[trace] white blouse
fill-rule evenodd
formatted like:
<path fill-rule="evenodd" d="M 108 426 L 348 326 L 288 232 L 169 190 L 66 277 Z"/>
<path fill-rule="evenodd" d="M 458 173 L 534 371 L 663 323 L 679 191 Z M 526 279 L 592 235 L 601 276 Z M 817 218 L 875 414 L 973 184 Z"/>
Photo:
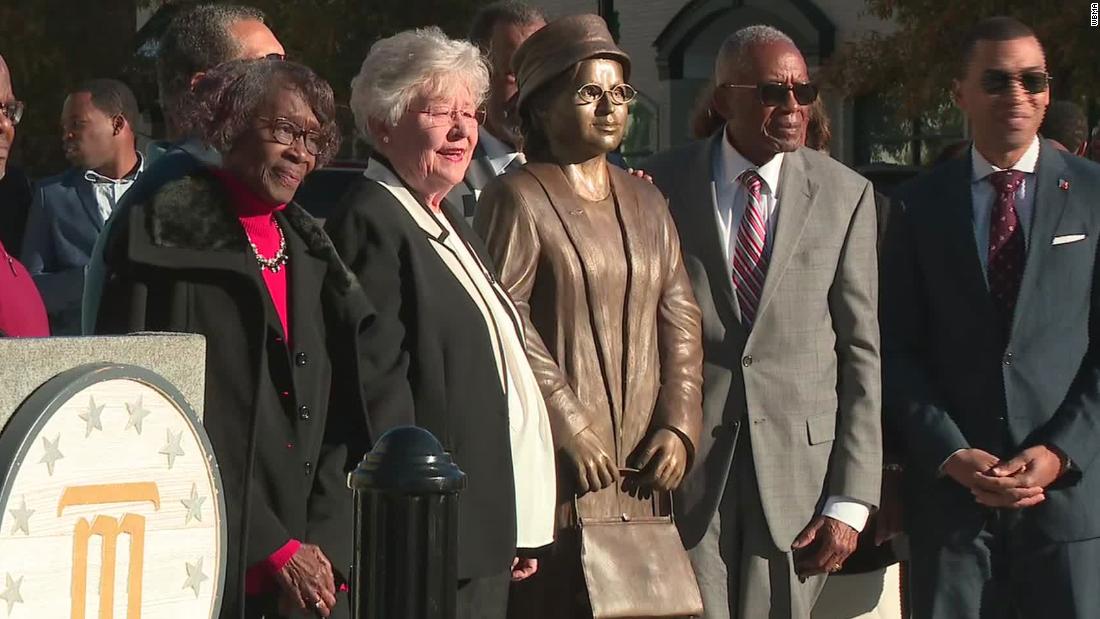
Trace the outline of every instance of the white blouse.
<path fill-rule="evenodd" d="M 507 294 L 475 253 L 462 239 L 445 216 L 432 212 L 418 201 L 392 172 L 379 162 L 372 160 L 363 175 L 381 184 L 400 201 L 409 215 L 431 238 L 432 245 L 442 261 L 466 291 L 481 313 L 490 337 L 502 388 L 507 397 L 512 461 L 516 496 L 517 546 L 523 548 L 537 548 L 553 542 L 556 487 L 554 451 L 545 403 L 527 358 L 521 319 Z"/>

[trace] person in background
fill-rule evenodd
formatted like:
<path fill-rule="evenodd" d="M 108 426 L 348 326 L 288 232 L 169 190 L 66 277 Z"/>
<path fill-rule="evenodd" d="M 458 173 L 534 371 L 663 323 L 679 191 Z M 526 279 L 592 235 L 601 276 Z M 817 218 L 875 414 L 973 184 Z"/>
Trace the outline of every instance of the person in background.
<path fill-rule="evenodd" d="M 487 59 L 490 72 L 490 85 L 485 104 L 486 120 L 479 128 L 477 145 L 462 183 L 458 184 L 448 196 L 448 201 L 461 206 L 463 216 L 472 224 L 478 195 L 492 179 L 499 175 L 522 166 L 526 161 L 513 107 L 517 88 L 512 59 L 516 49 L 533 33 L 545 25 L 546 19 L 541 10 L 518 0 L 501 0 L 484 6 L 474 15 L 467 39 L 480 48 Z"/>
<path fill-rule="evenodd" d="M 1052 145 L 1075 155 L 1083 156 L 1089 139 L 1087 119 L 1083 110 L 1078 104 L 1070 101 L 1060 100 L 1050 102 L 1039 130 L 1039 135 L 1051 141 Z"/>
<path fill-rule="evenodd" d="M 405 374 L 406 355 L 384 336 L 394 332 L 340 259 L 320 224 L 291 200 L 304 179 L 336 153 L 339 142 L 332 89 L 305 66 L 279 60 L 235 60 L 211 69 L 196 85 L 192 106 L 179 119 L 221 156 L 221 166 L 204 166 L 165 184 L 124 213 L 103 253 L 115 270 L 104 290 L 97 334 L 121 334 L 133 331 L 166 331 L 202 334 L 207 339 L 205 427 L 215 452 L 225 490 L 228 551 L 222 619 L 300 616 L 301 611 L 326 617 L 348 617 L 348 602 L 342 586 L 350 575 L 353 542 L 352 503 L 345 475 L 367 448 L 366 398 L 378 416 L 408 411 L 412 405 Z"/>
<path fill-rule="evenodd" d="M 7 249 L 7 254 L 16 256 L 20 255 L 27 217 L 32 201 L 30 185 L 25 174 L 9 162 L 17 127 L 25 111 L 25 103 L 16 99 L 8 66 L 0 55 L 0 241 Z"/>
<path fill-rule="evenodd" d="M 481 105 L 489 86 L 489 71 L 478 48 L 469 42 L 450 39 L 435 27 L 399 33 L 374 43 L 352 83 L 350 103 L 358 131 L 374 145 L 375 152 L 362 179 L 348 191 L 326 226 L 340 255 L 379 304 L 379 312 L 400 316 L 400 329 L 393 333 L 410 359 L 408 376 L 416 406 L 393 412 L 368 405 L 372 430 L 379 433 L 398 425 L 420 425 L 435 434 L 468 477 L 458 509 L 458 619 L 501 619 L 505 616 L 510 580 L 523 580 L 539 569 L 538 558 L 523 550 L 544 547 L 553 541 L 554 499 L 554 455 L 545 405 L 525 353 L 527 338 L 516 309 L 501 285 L 481 243 L 447 195 L 464 177 L 477 144 Z"/>
<path fill-rule="evenodd" d="M 47 316 L 38 290 L 26 269 L 13 255 L 22 235 L 22 222 L 30 202 L 30 192 L 24 177 L 8 165 L 8 158 L 15 135 L 15 130 L 24 110 L 24 104 L 14 98 L 8 66 L 0 55 L 0 234 L 0 303 L 0 337 L 44 337 L 49 335 Z"/>
<path fill-rule="evenodd" d="M 113 276 L 113 266 L 103 260 L 103 247 L 111 240 L 114 221 L 124 217 L 130 203 L 145 202 L 165 184 L 183 177 L 206 165 L 219 165 L 220 153 L 204 145 L 197 131 L 189 126 L 189 115 L 194 106 L 192 90 L 205 72 L 222 63 L 237 59 L 285 58 L 285 51 L 265 22 L 265 15 L 257 9 L 240 5 L 203 3 L 183 10 L 174 17 L 159 43 L 157 62 L 157 77 L 160 103 L 173 143 L 148 154 L 147 169 L 119 203 L 112 216 L 105 223 L 88 262 L 82 308 L 82 332 L 91 333 L 95 329 L 102 286 Z"/>
<path fill-rule="evenodd" d="M 53 333 L 57 335 L 79 335 L 85 267 L 104 223 L 145 168 L 142 156 L 136 151 L 133 124 L 139 115 L 137 101 L 128 86 L 116 80 L 96 79 L 84 83 L 68 95 L 64 103 L 61 120 L 63 146 L 66 157 L 73 166 L 63 174 L 36 182 L 34 190 L 34 201 L 28 220 L 21 259 L 35 280 L 45 301 Z"/>

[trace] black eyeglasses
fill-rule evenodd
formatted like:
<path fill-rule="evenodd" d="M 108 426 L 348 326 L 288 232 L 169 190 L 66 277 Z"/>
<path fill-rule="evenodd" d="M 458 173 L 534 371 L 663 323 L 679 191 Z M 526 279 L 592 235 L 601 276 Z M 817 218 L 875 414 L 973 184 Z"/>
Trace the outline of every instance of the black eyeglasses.
<path fill-rule="evenodd" d="M 981 78 L 981 87 L 986 94 L 999 95 L 1009 92 L 1014 82 L 1018 82 L 1027 94 L 1038 94 L 1046 91 L 1052 78 L 1045 71 L 1025 71 L 1018 74 L 1014 74 L 999 70 L 990 69 L 983 72 Z"/>
<path fill-rule="evenodd" d="M 593 83 L 589 83 L 580 87 L 576 92 L 578 99 L 584 104 L 588 104 L 596 102 L 602 99 L 605 95 L 609 98 L 611 102 L 617 105 L 622 105 L 628 103 L 634 99 L 637 93 L 635 88 L 625 83 L 619 84 L 608 90 L 597 84 Z"/>
<path fill-rule="evenodd" d="M 781 106 L 787 102 L 789 92 L 793 92 L 796 102 L 800 105 L 811 105 L 818 97 L 819 91 L 818 86 L 810 82 L 789 84 L 774 82 L 763 82 L 753 85 L 748 85 L 725 83 L 719 86 L 723 88 L 751 88 L 757 90 L 760 102 L 767 106 Z"/>
<path fill-rule="evenodd" d="M 271 130 L 272 138 L 277 142 L 283 145 L 292 145 L 299 137 L 303 138 L 303 143 L 307 152 L 316 157 L 328 146 L 328 140 L 320 131 L 305 129 L 288 119 L 281 117 L 275 118 L 259 117 Z"/>
<path fill-rule="evenodd" d="M 13 100 L 4 103 L 0 103 L 0 112 L 10 121 L 13 126 L 18 125 L 25 110 L 25 105 L 22 101 Z"/>

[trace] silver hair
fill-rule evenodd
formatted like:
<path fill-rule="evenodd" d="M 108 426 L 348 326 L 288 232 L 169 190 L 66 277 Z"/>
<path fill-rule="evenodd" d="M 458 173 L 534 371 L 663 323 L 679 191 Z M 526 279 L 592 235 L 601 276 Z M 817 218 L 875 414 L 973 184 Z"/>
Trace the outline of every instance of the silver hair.
<path fill-rule="evenodd" d="M 467 88 L 478 107 L 484 102 L 489 86 L 489 70 L 478 47 L 467 41 L 448 38 L 438 27 L 432 27 L 404 31 L 374 43 L 351 83 L 350 106 L 360 135 L 370 141 L 369 122 L 372 118 L 395 126 L 415 96 L 445 96 L 457 86 Z"/>
<path fill-rule="evenodd" d="M 742 28 L 729 35 L 724 41 L 720 49 L 715 65 L 714 75 L 716 84 L 720 82 L 730 69 L 745 66 L 746 62 L 745 58 L 747 50 L 755 46 L 767 44 L 782 43 L 797 47 L 793 40 L 786 34 L 777 28 L 766 25 L 758 24 Z"/>

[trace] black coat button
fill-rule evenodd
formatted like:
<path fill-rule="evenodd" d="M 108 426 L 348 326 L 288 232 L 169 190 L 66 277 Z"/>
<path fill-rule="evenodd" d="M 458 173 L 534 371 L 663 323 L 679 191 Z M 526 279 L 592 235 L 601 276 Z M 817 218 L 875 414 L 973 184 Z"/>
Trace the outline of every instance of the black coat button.
<path fill-rule="evenodd" d="M 751 355 L 746 355 L 742 360 L 742 365 L 747 368 L 751 366 L 753 362 L 753 359 Z"/>
<path fill-rule="evenodd" d="M 300 420 L 309 420 L 311 417 L 311 412 L 309 406 L 305 405 L 301 405 L 298 409 Z"/>
<path fill-rule="evenodd" d="M 304 465 L 304 468 L 306 476 L 307 476 L 311 475 L 313 470 L 313 466 L 312 462 L 306 461 Z"/>
<path fill-rule="evenodd" d="M 300 352 L 295 355 L 295 362 L 297 366 L 305 366 L 308 362 L 308 358 L 307 354 L 303 352 Z"/>
<path fill-rule="evenodd" d="M 1013 362 L 1013 353 L 1009 352 L 1004 353 L 1002 361 L 1004 366 L 1011 366 Z"/>

